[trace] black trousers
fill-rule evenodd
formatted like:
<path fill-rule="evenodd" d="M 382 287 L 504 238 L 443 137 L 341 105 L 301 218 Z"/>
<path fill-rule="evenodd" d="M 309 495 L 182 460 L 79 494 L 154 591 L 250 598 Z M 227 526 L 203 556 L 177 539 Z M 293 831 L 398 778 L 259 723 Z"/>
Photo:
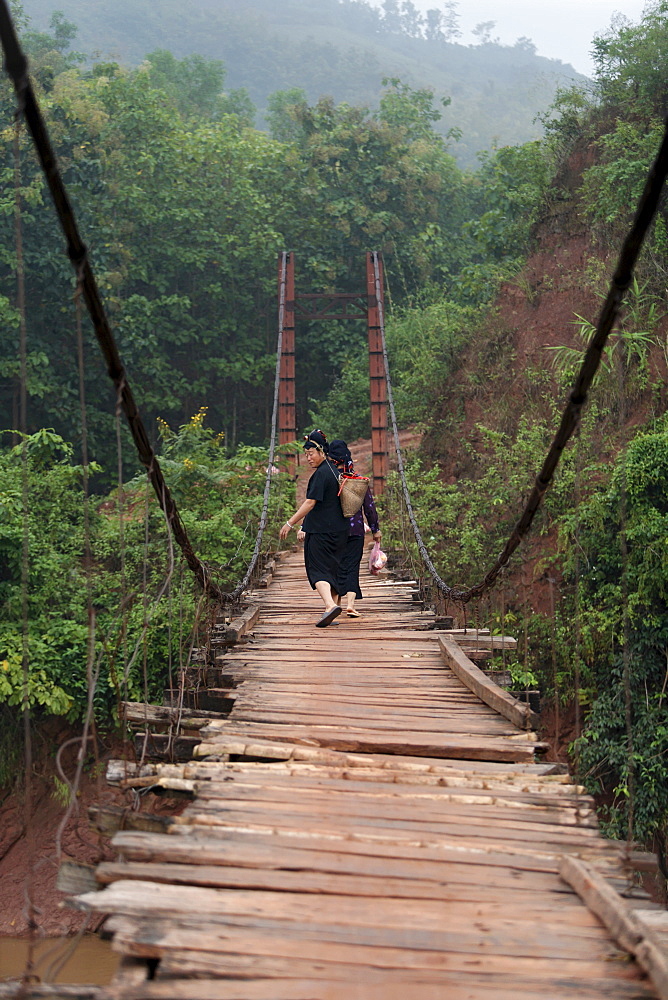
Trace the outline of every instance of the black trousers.
<path fill-rule="evenodd" d="M 364 548 L 364 536 L 349 536 L 347 541 L 346 548 L 341 561 L 339 576 L 339 593 L 344 595 L 351 592 L 355 593 L 358 600 L 363 597 L 359 582 L 359 570 Z"/>

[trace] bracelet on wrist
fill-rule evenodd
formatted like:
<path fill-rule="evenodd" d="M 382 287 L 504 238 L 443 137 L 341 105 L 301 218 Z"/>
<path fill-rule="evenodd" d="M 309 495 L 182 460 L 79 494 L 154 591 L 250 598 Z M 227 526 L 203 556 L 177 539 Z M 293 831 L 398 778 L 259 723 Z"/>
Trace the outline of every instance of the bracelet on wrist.
<path fill-rule="evenodd" d="M 289 529 L 292 529 L 294 527 L 290 522 L 286 520 L 285 525 L 289 527 Z"/>

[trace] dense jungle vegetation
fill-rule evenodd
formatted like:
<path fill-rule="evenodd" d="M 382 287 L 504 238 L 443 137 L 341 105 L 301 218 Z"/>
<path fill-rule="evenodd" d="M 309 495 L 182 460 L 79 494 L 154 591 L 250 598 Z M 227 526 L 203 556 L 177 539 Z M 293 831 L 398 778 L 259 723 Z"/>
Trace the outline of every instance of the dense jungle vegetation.
<path fill-rule="evenodd" d="M 155 49 L 168 50 L 179 60 L 194 54 L 225 63 L 227 87 L 244 90 L 255 107 L 257 124 L 265 128 L 270 116 L 273 93 L 299 88 L 310 105 L 326 94 L 336 102 L 378 109 L 384 77 L 399 77 L 415 90 L 427 87 L 451 99 L 434 128 L 445 138 L 454 127 L 460 139 L 452 148 L 459 165 L 476 167 L 476 153 L 496 145 L 518 144 L 543 135 L 537 117 L 552 101 L 557 88 L 586 80 L 569 65 L 539 56 L 530 38 L 518 38 L 514 45 L 498 44 L 493 21 L 479 24 L 470 45 L 463 41 L 456 0 L 436 0 L 424 16 L 410 0 L 385 0 L 381 6 L 360 0 L 192 0 L 185 18 L 182 4 L 176 0 L 115 0 L 114 4 L 91 3 L 86 0 L 24 0 L 25 10 L 41 30 L 46 30 L 55 7 L 79 27 L 78 43 L 86 53 L 99 52 L 98 59 L 137 67 Z"/>
<path fill-rule="evenodd" d="M 128 372 L 194 544 L 223 582 L 236 583 L 250 552 L 261 503 L 274 367 L 276 253 L 295 247 L 300 284 L 313 290 L 359 290 L 365 249 L 383 250 L 388 280 L 388 340 L 400 422 L 426 428 L 425 448 L 408 465 L 418 518 L 442 574 L 453 584 L 477 582 L 505 539 L 530 489 L 588 336 L 595 310 L 661 134 L 668 74 L 668 0 L 654 0 L 639 25 L 622 22 L 596 40 L 595 90 L 566 89 L 544 115 L 546 139 L 489 151 L 475 170 L 462 170 L 437 127 L 443 108 L 428 89 L 387 79 L 377 110 L 281 91 L 268 101 L 269 134 L 255 130 L 248 95 L 224 91 L 224 66 L 207 58 L 155 51 L 135 70 L 109 62 L 90 64 L 77 53 L 76 26 L 58 13 L 46 31 L 34 31 L 17 0 L 15 11 L 52 134 Z M 88 507 L 90 555 L 87 551 L 72 275 L 29 141 L 21 135 L 20 197 L 27 293 L 29 433 L 23 447 L 18 435 L 19 379 L 16 280 L 13 96 L 5 80 L 0 87 L 0 397 L 3 435 L 0 456 L 0 757 L 8 776 L 21 691 L 25 624 L 31 667 L 30 700 L 41 712 L 83 717 L 90 673 L 100 672 L 94 704 L 101 722 L 113 716 L 118 697 L 153 697 L 185 660 L 205 611 L 170 546 L 161 513 L 147 491 L 123 428 L 118 451 L 115 402 L 91 337 L 87 340 L 85 386 L 92 497 Z M 513 671 L 566 711 L 577 700 L 585 721 L 572 752 L 589 787 L 607 793 L 610 831 L 661 842 L 668 813 L 668 616 L 667 612 L 668 428 L 665 418 L 667 213 L 665 201 L 650 235 L 623 320 L 613 337 L 577 441 L 568 451 L 528 547 L 481 613 L 523 639 Z M 315 421 L 349 439 L 369 432 L 364 329 L 315 322 L 299 332 L 300 423 Z M 587 253 L 560 278 L 545 274 L 540 288 L 558 293 L 579 287 L 583 300 L 540 363 L 523 364 L 518 328 L 500 310 L 505 288 L 537 307 L 539 295 L 524 262 L 558 212 L 588 236 Z M 384 504 L 387 539 L 407 538 L 401 509 L 391 518 L 394 483 Z M 270 522 L 279 525 L 292 483 L 279 471 Z M 534 598 L 554 579 L 555 617 Z M 87 607 L 95 612 L 95 640 L 90 644 Z"/>

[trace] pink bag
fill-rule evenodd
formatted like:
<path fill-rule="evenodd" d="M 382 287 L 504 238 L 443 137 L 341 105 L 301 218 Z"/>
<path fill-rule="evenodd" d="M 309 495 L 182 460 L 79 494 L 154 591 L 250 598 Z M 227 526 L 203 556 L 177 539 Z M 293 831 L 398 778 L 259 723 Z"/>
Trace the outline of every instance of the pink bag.
<path fill-rule="evenodd" d="M 379 542 L 375 542 L 370 552 L 369 561 L 369 570 L 373 575 L 377 575 L 384 567 L 387 561 L 387 555 L 381 550 Z"/>

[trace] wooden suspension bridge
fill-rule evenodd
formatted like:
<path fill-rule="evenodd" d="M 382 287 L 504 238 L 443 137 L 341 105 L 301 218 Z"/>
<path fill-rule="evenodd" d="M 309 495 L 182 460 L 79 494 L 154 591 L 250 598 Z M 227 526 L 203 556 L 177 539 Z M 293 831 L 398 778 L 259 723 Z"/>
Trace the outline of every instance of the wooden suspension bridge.
<path fill-rule="evenodd" d="M 633 1000 L 666 995 L 665 914 L 644 896 L 623 898 L 629 884 L 620 846 L 600 836 L 592 799 L 562 769 L 540 760 L 546 748 L 533 731 L 534 714 L 491 681 L 472 661 L 515 640 L 479 632 L 436 629 L 433 615 L 416 602 L 413 584 L 382 577 L 363 578 L 363 619 L 341 618 L 326 631 L 312 628 L 320 605 L 305 583 L 299 550 L 272 562 L 270 585 L 250 595 L 253 603 L 242 617 L 218 632 L 228 651 L 218 654 L 203 695 L 228 701 L 224 711 L 125 704 L 126 718 L 136 730 L 140 763 L 112 762 L 107 777 L 113 782 L 192 799 L 182 814 L 167 820 L 132 818 L 112 838 L 119 860 L 98 865 L 98 891 L 80 894 L 75 905 L 108 917 L 105 927 L 122 959 L 115 980 L 108 988 L 33 987 L 22 997 L 68 996 L 101 1000 L 223 1000 L 492 1000 Z M 154 762 L 164 756 L 191 758 L 179 763 Z"/>
<path fill-rule="evenodd" d="M 170 690 L 163 706 L 125 703 L 125 719 L 136 731 L 136 762 L 112 761 L 107 778 L 121 786 L 190 800 L 184 812 L 165 821 L 126 811 L 92 810 L 97 829 L 111 833 L 118 860 L 101 864 L 95 870 L 95 890 L 75 893 L 72 904 L 106 918 L 106 929 L 122 962 L 109 988 L 0 984 L 0 996 L 77 998 L 81 1000 L 469 1000 L 615 1000 L 668 999 L 668 925 L 665 912 L 632 887 L 633 856 L 599 832 L 593 802 L 562 770 L 542 760 L 546 747 L 535 735 L 536 717 L 475 665 L 494 649 L 513 647 L 512 638 L 449 628 L 415 601 L 412 582 L 367 578 L 365 616 L 353 621 L 341 617 L 323 633 L 312 629 L 320 603 L 307 589 L 298 550 L 273 560 L 246 613 L 213 631 L 219 654 L 198 667 L 191 704 Z M 0 0 L 0 36 L 22 113 L 32 133 L 85 302 L 141 460 L 188 565 L 211 598 L 222 597 L 193 551 L 141 421 L 65 191 L 5 1 Z M 281 442 L 295 439 L 294 330 L 296 315 L 343 320 L 367 318 L 374 487 L 381 491 L 387 469 L 387 406 L 392 404 L 383 333 L 382 260 L 368 252 L 365 294 L 295 294 L 293 254 L 279 258 L 279 335 L 274 426 Z M 668 169 L 665 164 L 653 174 L 562 421 L 504 559 L 525 534 L 579 415 Z M 503 559 L 479 586 L 489 586 Z"/>

